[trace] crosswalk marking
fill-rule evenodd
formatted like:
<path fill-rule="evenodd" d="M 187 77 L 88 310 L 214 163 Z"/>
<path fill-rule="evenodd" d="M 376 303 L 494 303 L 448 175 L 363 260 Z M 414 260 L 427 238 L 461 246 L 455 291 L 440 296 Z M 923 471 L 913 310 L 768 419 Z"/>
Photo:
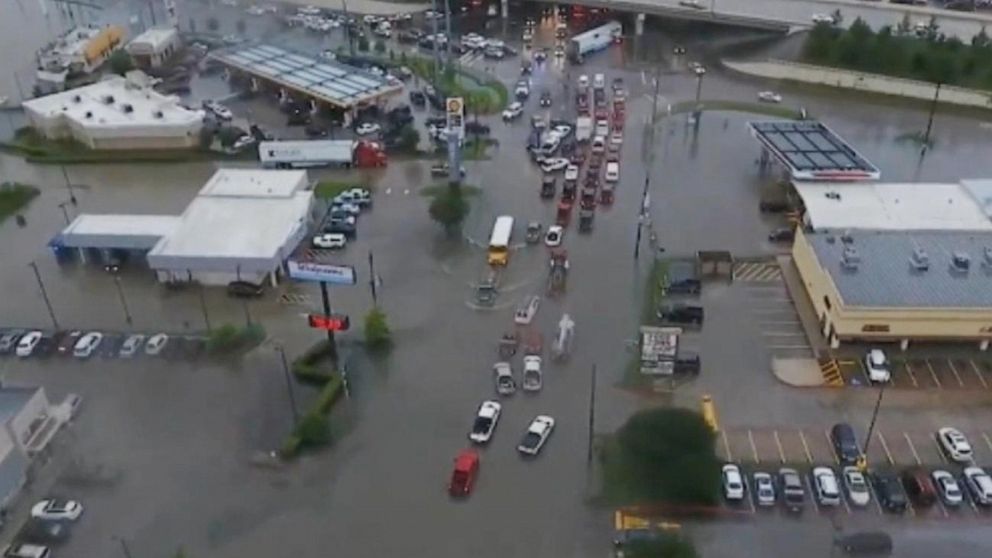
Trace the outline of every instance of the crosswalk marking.
<path fill-rule="evenodd" d="M 311 298 L 308 294 L 292 293 L 284 293 L 279 298 L 280 303 L 288 305 L 308 306 L 311 302 Z"/>
<path fill-rule="evenodd" d="M 734 265 L 733 277 L 735 281 L 752 282 L 776 282 L 782 279 L 781 270 L 777 264 L 760 262 L 743 262 Z"/>

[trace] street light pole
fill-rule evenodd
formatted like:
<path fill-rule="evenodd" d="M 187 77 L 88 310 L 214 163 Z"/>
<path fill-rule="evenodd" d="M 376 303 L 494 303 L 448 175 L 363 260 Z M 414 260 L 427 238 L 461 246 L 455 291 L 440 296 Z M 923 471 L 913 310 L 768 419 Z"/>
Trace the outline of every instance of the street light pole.
<path fill-rule="evenodd" d="M 590 397 L 588 424 L 587 453 L 587 465 L 592 464 L 593 454 L 593 446 L 595 415 L 595 410 L 596 374 L 597 370 L 595 364 L 593 364 L 591 374 Z"/>
<path fill-rule="evenodd" d="M 58 205 L 58 206 L 62 212 L 64 217 L 65 222 L 67 226 L 70 224 L 70 220 L 67 209 L 66 208 L 66 203 L 64 202 L 59 204 Z"/>
<path fill-rule="evenodd" d="M 132 320 L 123 290 L 121 284 L 119 274 L 118 276 L 115 272 L 113 276 L 114 281 L 123 309 L 125 317 L 126 323 L 131 326 Z"/>
<path fill-rule="evenodd" d="M 921 152 L 925 152 L 927 150 L 935 112 L 939 98 L 940 91 L 942 86 L 942 82 L 937 82 L 933 99 L 931 103 L 928 118 L 927 126 L 924 134 Z"/>
<path fill-rule="evenodd" d="M 66 187 L 68 191 L 69 197 L 70 202 L 75 206 L 79 203 L 75 196 L 73 188 L 66 169 L 64 165 L 60 166 L 60 167 L 65 183 Z"/>
<path fill-rule="evenodd" d="M 125 539 L 122 537 L 116 536 L 112 538 L 117 540 L 120 544 L 123 553 L 126 558 L 132 558 L 130 551 Z"/>
<path fill-rule="evenodd" d="M 53 324 L 54 329 L 60 329 L 59 325 L 45 287 L 36 264 L 33 260 L 28 265 L 32 268 L 48 312 Z"/>
<path fill-rule="evenodd" d="M 885 383 L 882 383 L 879 390 L 878 397 L 875 404 L 872 415 L 867 432 L 865 441 L 862 453 L 864 458 L 867 459 L 869 445 L 871 441 L 875 425 L 882 401 L 885 390 Z"/>
<path fill-rule="evenodd" d="M 292 384 L 292 380 L 284 347 L 278 344 L 275 347 L 276 351 L 280 354 L 281 362 L 286 384 L 288 396 L 294 423 L 294 426 L 299 423 L 299 414 L 297 407 L 295 396 Z"/>
<path fill-rule="evenodd" d="M 635 261 L 639 259 L 639 255 L 642 236 L 643 225 L 648 217 L 648 212 L 650 181 L 654 158 L 654 150 L 657 116 L 657 108 L 660 86 L 660 65 L 656 65 L 650 122 L 650 127 L 646 144 L 648 149 L 644 152 L 645 166 L 645 178 L 640 205 L 636 232 L 634 256 Z"/>
<path fill-rule="evenodd" d="M 208 333 L 212 330 L 206 303 L 204 292 L 203 284 L 200 282 L 198 282 L 198 293 L 201 309 L 205 323 L 206 328 Z"/>

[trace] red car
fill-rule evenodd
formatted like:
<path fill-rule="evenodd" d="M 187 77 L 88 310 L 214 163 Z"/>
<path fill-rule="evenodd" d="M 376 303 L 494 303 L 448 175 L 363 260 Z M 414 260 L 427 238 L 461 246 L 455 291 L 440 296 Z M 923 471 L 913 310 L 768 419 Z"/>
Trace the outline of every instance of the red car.
<path fill-rule="evenodd" d="M 559 202 L 557 209 L 556 220 L 556 224 L 563 227 L 568 225 L 570 221 L 572 209 L 573 206 L 571 200 L 563 200 Z"/>
<path fill-rule="evenodd" d="M 470 494 L 478 475 L 480 464 L 480 459 L 479 454 L 474 450 L 466 449 L 461 451 L 455 459 L 454 469 L 449 484 L 448 489 L 450 496 L 465 496 Z"/>

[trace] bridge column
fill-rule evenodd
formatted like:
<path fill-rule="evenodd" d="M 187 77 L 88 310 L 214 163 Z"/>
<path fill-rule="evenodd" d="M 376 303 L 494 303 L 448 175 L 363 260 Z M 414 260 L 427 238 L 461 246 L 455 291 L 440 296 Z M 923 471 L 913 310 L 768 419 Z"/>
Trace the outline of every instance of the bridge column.
<path fill-rule="evenodd" d="M 250 87 L 251 91 L 256 92 L 260 91 L 260 83 L 258 79 L 254 77 L 253 77 L 251 78 L 250 79 Z"/>
<path fill-rule="evenodd" d="M 642 13 L 638 13 L 636 17 L 635 22 L 635 34 L 638 36 L 642 35 L 644 31 L 644 26 L 646 15 Z"/>
<path fill-rule="evenodd" d="M 501 15 L 504 19 L 508 18 L 509 14 L 509 6 L 508 1 L 510 0 L 501 0 Z"/>
<path fill-rule="evenodd" d="M 318 111 L 318 106 L 317 102 L 313 99 L 310 99 L 310 110 L 311 114 L 316 114 Z"/>

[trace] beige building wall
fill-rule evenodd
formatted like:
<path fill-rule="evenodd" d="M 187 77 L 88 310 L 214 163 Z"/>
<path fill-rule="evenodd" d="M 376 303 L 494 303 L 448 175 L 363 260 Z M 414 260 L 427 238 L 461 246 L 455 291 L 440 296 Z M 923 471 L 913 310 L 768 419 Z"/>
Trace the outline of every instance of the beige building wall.
<path fill-rule="evenodd" d="M 912 341 L 986 341 L 992 338 L 992 308 L 893 308 L 849 307 L 844 303 L 829 274 L 823 270 L 803 231 L 798 229 L 792 251 L 793 259 L 805 287 L 806 293 L 818 317 L 822 333 L 835 348 L 843 340 Z"/>

